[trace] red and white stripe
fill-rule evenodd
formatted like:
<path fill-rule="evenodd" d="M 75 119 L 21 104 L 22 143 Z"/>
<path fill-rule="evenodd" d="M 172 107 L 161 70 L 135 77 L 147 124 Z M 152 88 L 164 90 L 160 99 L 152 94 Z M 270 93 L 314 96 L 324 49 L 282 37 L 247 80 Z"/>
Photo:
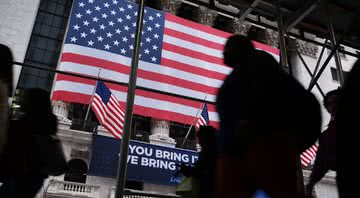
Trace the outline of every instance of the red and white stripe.
<path fill-rule="evenodd" d="M 232 70 L 223 64 L 222 53 L 225 43 L 230 34 L 168 14 L 166 14 L 165 20 L 164 34 L 161 65 L 140 61 L 139 66 L 137 84 L 139 86 L 199 99 L 203 99 L 206 95 L 207 101 L 214 102 L 216 99 L 217 90 L 222 84 L 224 79 Z M 93 76 L 97 76 L 100 68 L 102 68 L 100 78 L 109 79 L 121 82 L 128 82 L 131 62 L 130 58 L 120 55 L 104 51 L 76 45 L 72 44 L 64 44 L 59 70 L 71 72 Z M 184 123 L 191 124 L 193 118 L 196 114 L 197 108 L 201 103 L 176 97 L 144 91 L 138 91 L 135 100 L 134 112 L 141 115 L 154 117 L 160 119 L 166 119 Z M 89 99 L 95 82 L 68 76 L 58 75 L 56 81 L 53 91 L 53 100 L 61 100 L 71 102 L 89 103 Z M 126 101 L 126 88 L 120 86 L 108 85 L 112 92 L 120 102 Z M 254 42 L 254 44 L 257 48 L 268 52 L 278 59 L 280 53 L 277 49 L 261 44 Z M 209 105 L 209 118 L 212 124 L 216 125 L 219 121 L 214 105 Z M 76 95 L 82 95 L 78 97 L 73 97 Z"/>
<path fill-rule="evenodd" d="M 318 145 L 316 142 L 315 144 L 301 154 L 300 157 L 301 163 L 303 167 L 309 166 L 308 165 L 316 156 L 316 154 L 318 149 Z"/>
<path fill-rule="evenodd" d="M 96 94 L 95 93 L 93 100 L 91 104 L 91 106 L 97 117 L 101 125 L 106 129 L 116 138 L 121 139 L 122 137 L 123 131 L 124 119 L 125 115 L 118 102 L 111 94 L 111 96 L 107 105 L 105 105 L 102 101 L 100 96 Z"/>
<path fill-rule="evenodd" d="M 201 126 L 206 126 L 207 124 L 203 117 L 201 116 L 200 116 L 197 121 L 195 125 L 195 126 L 198 130 L 200 127 Z"/>

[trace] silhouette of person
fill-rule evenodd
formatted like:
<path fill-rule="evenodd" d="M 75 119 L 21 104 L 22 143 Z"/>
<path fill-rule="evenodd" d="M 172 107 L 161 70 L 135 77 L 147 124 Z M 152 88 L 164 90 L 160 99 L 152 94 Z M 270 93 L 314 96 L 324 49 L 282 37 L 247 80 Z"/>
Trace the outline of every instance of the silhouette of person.
<path fill-rule="evenodd" d="M 283 198 L 294 197 L 304 197 L 302 193 L 297 191 L 297 163 L 299 154 L 315 142 L 321 130 L 321 120 L 320 105 L 314 96 L 308 92 L 295 80 L 283 71 L 274 58 L 266 52 L 255 50 L 251 42 L 243 36 L 236 35 L 229 37 L 224 50 L 224 63 L 233 68 L 232 72 L 225 80 L 218 93 L 216 104 L 220 119 L 220 132 L 218 138 L 218 154 L 216 166 L 215 197 L 252 197 L 257 190 L 261 190 L 271 197 Z"/>
<path fill-rule="evenodd" d="M 0 44 L 0 155 L 6 142 L 7 126 L 9 114 L 9 107 L 8 98 L 11 97 L 12 93 L 12 75 L 13 77 L 12 70 L 12 66 L 13 58 L 12 54 L 10 50 L 7 46 Z"/>
<path fill-rule="evenodd" d="M 195 177 L 199 183 L 199 197 L 203 198 L 207 198 L 211 197 L 212 193 L 214 175 L 215 171 L 216 153 L 216 129 L 211 126 L 200 126 L 199 130 L 197 133 L 198 140 L 201 147 L 201 152 L 199 153 L 199 157 L 193 167 L 182 165 L 180 170 L 185 176 L 190 177 Z"/>
<path fill-rule="evenodd" d="M 337 89 L 331 91 L 327 93 L 324 99 L 324 105 L 327 110 L 330 114 L 331 118 L 327 128 L 319 137 L 319 147 L 316 156 L 315 162 L 310 176 L 310 180 L 306 187 L 307 196 L 311 197 L 312 192 L 315 184 L 321 180 L 326 173 L 330 170 L 336 171 L 336 126 L 335 115 L 337 110 L 338 104 L 338 100 L 341 94 L 341 89 Z"/>
<path fill-rule="evenodd" d="M 359 92 L 360 88 L 360 60 L 357 61 L 348 75 L 343 88 L 339 103 L 338 110 L 336 114 L 336 129 L 338 132 L 336 135 L 336 152 L 337 184 L 340 198 L 349 198 L 358 197 L 358 191 L 357 193 L 359 175 L 357 170 L 360 166 L 359 160 L 357 158 L 359 154 L 358 144 L 360 127 L 360 96 Z"/>
<path fill-rule="evenodd" d="M 51 104 L 48 92 L 40 89 L 27 89 L 25 92 L 21 107 L 23 114 L 18 120 L 10 120 L 8 139 L 5 149 L 6 160 L 5 173 L 3 184 L 0 188 L 0 197 L 16 197 L 27 198 L 34 197 L 43 184 L 43 180 L 49 176 L 43 171 L 43 162 L 51 159 L 41 159 L 43 150 L 49 150 L 43 144 L 51 135 L 55 135 L 57 130 L 57 119 L 52 113 Z"/>

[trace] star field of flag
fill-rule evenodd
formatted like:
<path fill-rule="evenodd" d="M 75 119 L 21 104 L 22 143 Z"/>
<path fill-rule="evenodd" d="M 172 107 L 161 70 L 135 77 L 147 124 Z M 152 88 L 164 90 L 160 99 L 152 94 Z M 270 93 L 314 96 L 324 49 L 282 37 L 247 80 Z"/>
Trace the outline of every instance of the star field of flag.
<path fill-rule="evenodd" d="M 65 43 L 74 44 L 106 51 L 131 57 L 134 49 L 134 43 L 136 28 L 136 22 L 138 15 L 138 5 L 120 0 L 85 0 L 73 5 L 73 13 L 71 18 Z M 161 60 L 161 55 L 164 24 L 165 18 L 163 12 L 146 7 L 144 16 L 142 36 L 140 55 L 141 60 L 153 63 L 159 64 Z"/>
<path fill-rule="evenodd" d="M 203 109 L 201 113 L 201 117 L 205 120 L 207 126 L 209 123 L 209 118 L 207 105 L 205 102 Z"/>
<path fill-rule="evenodd" d="M 207 104 L 205 103 L 202 109 L 202 111 L 195 125 L 196 129 L 199 129 L 201 125 L 202 126 L 206 126 L 209 125 L 209 117 Z"/>
<path fill-rule="evenodd" d="M 96 94 L 99 95 L 102 101 L 106 106 L 109 101 L 111 94 L 111 92 L 106 86 L 103 82 L 98 82 L 96 89 Z"/>

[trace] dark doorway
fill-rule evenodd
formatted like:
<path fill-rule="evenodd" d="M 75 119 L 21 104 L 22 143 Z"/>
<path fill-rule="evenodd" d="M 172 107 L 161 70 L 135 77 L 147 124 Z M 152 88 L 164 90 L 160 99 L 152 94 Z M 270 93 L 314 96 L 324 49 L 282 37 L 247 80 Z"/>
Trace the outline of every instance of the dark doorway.
<path fill-rule="evenodd" d="M 86 176 L 88 169 L 87 164 L 83 161 L 85 160 L 77 159 L 73 159 L 68 162 L 68 170 L 65 174 L 64 180 L 67 181 L 82 183 L 86 183 Z"/>
<path fill-rule="evenodd" d="M 127 180 L 125 186 L 125 188 L 129 189 L 138 190 L 143 190 L 144 183 L 143 182 L 133 181 Z"/>

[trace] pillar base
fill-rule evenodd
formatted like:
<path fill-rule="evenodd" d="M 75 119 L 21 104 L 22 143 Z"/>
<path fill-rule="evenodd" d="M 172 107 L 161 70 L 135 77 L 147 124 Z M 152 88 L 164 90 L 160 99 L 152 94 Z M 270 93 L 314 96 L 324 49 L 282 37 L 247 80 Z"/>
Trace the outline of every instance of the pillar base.
<path fill-rule="evenodd" d="M 66 130 L 70 129 L 70 128 L 72 124 L 71 120 L 67 119 L 62 119 L 62 117 L 58 117 L 57 115 L 58 121 L 58 129 L 62 129 Z"/>
<path fill-rule="evenodd" d="M 174 139 L 169 136 L 170 132 L 170 121 L 157 119 L 156 118 L 152 118 L 151 121 L 151 134 L 153 134 L 149 136 L 150 143 L 152 144 L 164 146 L 168 147 L 175 148 L 176 143 L 175 139 Z"/>
<path fill-rule="evenodd" d="M 176 143 L 175 139 L 168 137 L 170 136 L 165 136 L 161 134 L 153 134 L 155 135 L 150 135 L 149 138 L 151 144 L 163 146 L 174 148 L 175 148 L 176 144 Z"/>

